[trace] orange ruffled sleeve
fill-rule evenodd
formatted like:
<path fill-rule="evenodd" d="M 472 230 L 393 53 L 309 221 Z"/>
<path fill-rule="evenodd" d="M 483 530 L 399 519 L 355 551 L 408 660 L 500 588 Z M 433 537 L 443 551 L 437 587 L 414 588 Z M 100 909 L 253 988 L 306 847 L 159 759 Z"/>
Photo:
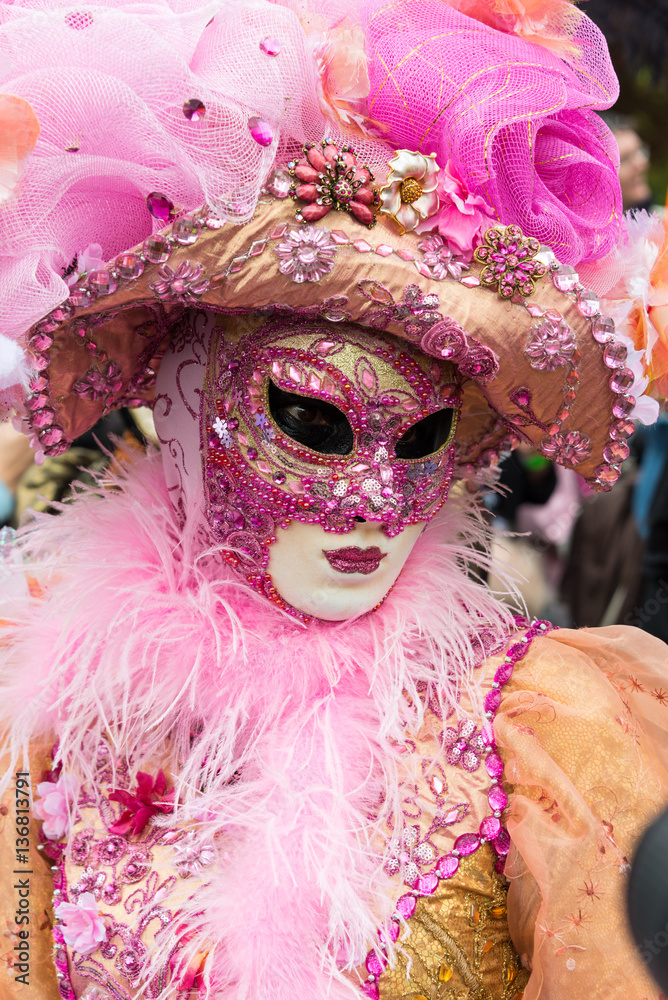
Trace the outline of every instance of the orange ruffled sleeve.
<path fill-rule="evenodd" d="M 509 930 L 522 961 L 532 972 L 523 1000 L 655 1000 L 660 994 L 629 934 L 625 903 L 629 866 L 637 839 L 662 808 L 668 806 L 668 646 L 639 630 L 617 626 L 603 629 L 558 631 L 536 640 L 508 683 L 495 723 L 496 740 L 505 762 L 510 803 L 507 822 L 512 841 L 506 872 L 511 881 L 508 900 Z"/>

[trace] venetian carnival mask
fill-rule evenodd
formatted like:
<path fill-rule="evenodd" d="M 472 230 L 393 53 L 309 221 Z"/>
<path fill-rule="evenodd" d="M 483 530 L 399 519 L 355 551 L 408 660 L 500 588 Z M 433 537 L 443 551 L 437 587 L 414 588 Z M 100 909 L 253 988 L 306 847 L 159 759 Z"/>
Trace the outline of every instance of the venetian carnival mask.
<path fill-rule="evenodd" d="M 207 516 L 213 538 L 250 582 L 278 604 L 324 619 L 346 618 L 374 607 L 390 590 L 423 526 L 445 501 L 453 466 L 453 441 L 459 397 L 451 366 L 425 357 L 408 345 L 388 335 L 377 336 L 350 324 L 273 319 L 234 342 L 225 339 L 223 326 L 215 329 L 209 350 L 200 419 Z M 338 546 L 333 535 L 351 533 L 355 536 Z"/>

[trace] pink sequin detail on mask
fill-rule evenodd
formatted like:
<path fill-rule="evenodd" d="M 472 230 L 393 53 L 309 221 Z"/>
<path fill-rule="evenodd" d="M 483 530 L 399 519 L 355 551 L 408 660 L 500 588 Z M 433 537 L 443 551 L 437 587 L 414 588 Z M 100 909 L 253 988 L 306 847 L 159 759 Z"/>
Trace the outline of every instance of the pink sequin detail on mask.
<path fill-rule="evenodd" d="M 458 406 L 457 387 L 448 380 L 449 367 L 430 364 L 422 366 L 417 351 L 387 335 L 374 335 L 353 326 L 304 320 L 300 323 L 272 320 L 234 345 L 212 342 L 201 413 L 201 434 L 208 521 L 213 536 L 252 583 L 274 599 L 266 572 L 269 545 L 275 540 L 276 528 L 295 520 L 321 524 L 326 531 L 345 533 L 353 529 L 356 516 L 382 523 L 385 533 L 391 538 L 408 525 L 429 520 L 446 499 L 452 471 L 453 451 L 451 445 L 416 461 L 395 458 L 395 444 L 414 423 L 442 409 Z M 281 390 L 332 404 L 345 414 L 353 431 L 353 450 L 344 455 L 318 453 L 287 436 L 274 421 L 268 402 L 269 380 Z M 391 389 L 380 390 L 379 371 L 388 374 L 388 366 L 395 371 Z M 349 349 L 352 345 L 357 360 L 351 365 Z M 348 350 L 347 363 L 336 360 Z"/>

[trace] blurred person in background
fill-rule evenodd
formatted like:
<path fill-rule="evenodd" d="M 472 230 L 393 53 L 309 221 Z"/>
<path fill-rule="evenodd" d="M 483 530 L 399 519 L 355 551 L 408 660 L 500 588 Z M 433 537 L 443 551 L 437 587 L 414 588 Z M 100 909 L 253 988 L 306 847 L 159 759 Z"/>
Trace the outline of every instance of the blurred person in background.
<path fill-rule="evenodd" d="M 639 135 L 631 118 L 612 116 L 606 119 L 618 143 L 620 158 L 619 175 L 624 211 L 650 211 L 653 206 L 653 195 L 647 179 L 650 162 L 650 151 Z"/>

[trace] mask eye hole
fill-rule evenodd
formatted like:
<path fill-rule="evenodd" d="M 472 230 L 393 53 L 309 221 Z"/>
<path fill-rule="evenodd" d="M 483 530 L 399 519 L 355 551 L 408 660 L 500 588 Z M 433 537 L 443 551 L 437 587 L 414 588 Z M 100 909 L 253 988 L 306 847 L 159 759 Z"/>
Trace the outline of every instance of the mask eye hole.
<path fill-rule="evenodd" d="M 395 446 L 395 453 L 398 459 L 421 459 L 438 451 L 451 440 L 455 418 L 455 409 L 447 408 L 438 411 L 412 425 L 398 441 Z"/>
<path fill-rule="evenodd" d="M 312 450 L 324 454 L 346 455 L 352 451 L 354 439 L 353 430 L 346 416 L 337 407 L 318 399 L 284 391 L 277 387 L 270 379 L 268 387 L 268 396 L 270 412 L 276 424 L 285 435 Z"/>

